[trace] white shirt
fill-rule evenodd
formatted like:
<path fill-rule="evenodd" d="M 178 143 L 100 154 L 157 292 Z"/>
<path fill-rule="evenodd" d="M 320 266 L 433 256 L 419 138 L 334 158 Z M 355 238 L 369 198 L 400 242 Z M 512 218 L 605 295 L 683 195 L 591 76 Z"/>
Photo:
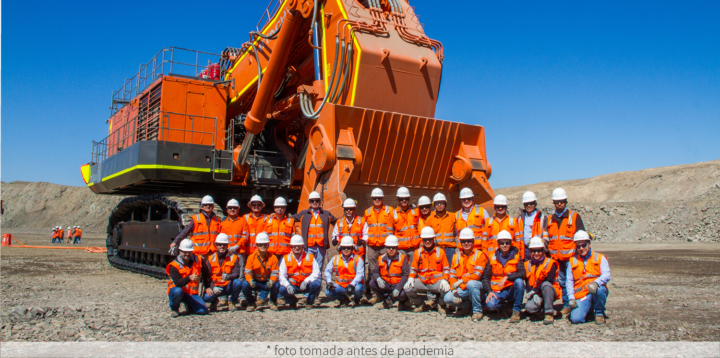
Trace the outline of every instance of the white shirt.
<path fill-rule="evenodd" d="M 291 285 L 288 279 L 286 260 L 284 256 L 280 263 L 279 270 L 279 284 L 287 288 Z M 313 270 L 310 276 L 305 279 L 311 282 L 317 280 L 320 276 L 320 268 L 316 260 L 312 260 L 313 262 Z M 299 265 L 300 263 L 292 252 L 290 254 L 295 261 Z M 308 255 L 310 253 L 304 252 L 302 258 L 304 258 L 304 255 Z"/>
<path fill-rule="evenodd" d="M 355 286 L 364 279 L 364 263 L 362 258 L 358 256 L 355 268 L 356 275 L 351 284 Z M 324 274 L 325 274 L 325 280 L 328 285 L 332 284 L 332 274 L 334 267 L 335 259 L 334 255 L 327 264 Z M 352 259 L 353 255 L 346 259 L 343 255 L 339 253 L 335 256 L 341 256 L 340 257 L 346 264 Z"/>
<path fill-rule="evenodd" d="M 593 282 L 597 282 L 599 286 L 604 286 L 610 281 L 611 277 L 610 269 L 609 264 L 604 255 L 603 255 L 601 259 L 600 269 L 601 271 L 600 277 L 596 278 Z M 566 273 L 566 286 L 568 298 L 570 300 L 575 300 L 574 291 L 574 279 L 572 271 L 572 266 L 568 262 Z M 592 254 L 592 249 L 585 258 L 581 258 L 585 264 Z M 580 300 L 586 300 L 591 295 L 587 295 Z"/>
<path fill-rule="evenodd" d="M 333 229 L 332 235 L 331 237 L 334 243 L 336 241 L 340 242 L 341 238 L 339 232 L 338 225 L 336 224 Z M 362 231 L 362 240 L 363 240 L 367 242 L 368 238 L 367 236 L 368 234 L 368 227 L 367 223 L 364 223 Z M 355 220 L 362 220 L 357 216 L 354 217 L 353 222 L 349 223 L 346 216 L 342 216 L 344 217 L 340 220 L 344 220 L 344 225 L 348 225 L 346 226 L 350 228 Z"/>

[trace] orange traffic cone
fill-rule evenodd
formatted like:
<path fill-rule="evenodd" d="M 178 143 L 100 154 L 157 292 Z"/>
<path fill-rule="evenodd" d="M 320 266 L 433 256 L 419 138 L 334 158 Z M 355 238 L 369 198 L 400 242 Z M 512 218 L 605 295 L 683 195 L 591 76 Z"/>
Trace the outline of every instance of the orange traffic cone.
<path fill-rule="evenodd" d="M 2 242 L 1 240 L 0 246 L 11 246 L 11 242 L 12 236 L 9 234 L 3 234 L 2 237 Z"/>

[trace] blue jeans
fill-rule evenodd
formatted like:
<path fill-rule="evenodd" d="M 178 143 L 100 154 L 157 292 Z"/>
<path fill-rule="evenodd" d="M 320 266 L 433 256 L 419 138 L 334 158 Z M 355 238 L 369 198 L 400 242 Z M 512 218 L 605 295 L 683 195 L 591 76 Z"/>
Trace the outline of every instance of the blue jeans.
<path fill-rule="evenodd" d="M 265 299 L 270 293 L 270 300 L 275 303 L 277 299 L 278 289 L 279 284 L 275 283 L 271 289 L 267 287 L 267 281 L 256 281 L 256 287 L 254 288 L 251 287 L 249 281 L 243 280 L 241 284 L 241 289 L 243 294 L 249 305 L 255 305 L 256 300 L 253 292 L 259 292 L 259 299 Z"/>
<path fill-rule="evenodd" d="M 567 278 L 566 275 L 567 271 L 567 267 L 569 262 L 568 260 L 562 261 L 558 260 L 559 266 L 559 272 L 558 279 L 561 290 L 561 296 L 563 304 L 563 308 L 569 307 L 569 299 L 567 293 L 566 286 L 566 282 Z"/>
<path fill-rule="evenodd" d="M 453 301 L 453 292 L 451 291 L 447 292 L 444 297 L 444 300 L 446 304 L 453 307 L 464 308 L 470 307 L 472 305 L 473 313 L 481 313 L 484 302 L 483 286 L 481 281 L 472 280 L 467 283 L 465 290 L 458 288 L 457 290 L 458 296 L 463 300 L 460 304 L 456 306 Z"/>
<path fill-rule="evenodd" d="M 320 268 L 322 274 L 323 273 L 325 268 L 324 264 L 324 260 L 326 255 L 326 250 L 324 246 L 316 245 L 312 246 L 309 246 L 307 252 L 314 254 L 314 258 L 317 263 Z M 309 293 L 305 292 L 303 296 L 309 299 Z"/>
<path fill-rule="evenodd" d="M 310 282 L 307 286 L 305 290 L 301 290 L 298 285 L 293 285 L 295 290 L 295 294 L 292 294 L 288 293 L 287 288 L 283 286 L 279 286 L 279 294 L 289 303 L 297 302 L 297 298 L 294 295 L 298 293 L 308 293 L 307 300 L 308 304 L 312 305 L 317 297 L 319 296 L 321 289 L 321 282 L 319 278 L 314 281 Z"/>
<path fill-rule="evenodd" d="M 81 237 L 77 236 L 75 236 L 74 239 L 73 244 L 80 244 L 81 242 Z"/>
<path fill-rule="evenodd" d="M 512 286 L 504 289 L 499 292 L 492 291 L 496 297 L 489 300 L 486 304 L 488 310 L 493 311 L 499 310 L 505 302 L 513 302 L 513 311 L 518 312 L 522 311 L 522 305 L 525 291 L 523 279 L 517 277 Z"/>
<path fill-rule="evenodd" d="M 199 295 L 191 295 L 186 293 L 179 287 L 174 287 L 169 290 L 168 296 L 170 309 L 173 311 L 178 311 L 181 303 L 185 303 L 186 306 L 191 313 L 200 314 L 208 314 L 209 310 Z"/>
<path fill-rule="evenodd" d="M 238 303 L 238 299 L 242 286 L 242 281 L 239 279 L 235 279 L 230 281 L 227 286 L 220 288 L 223 290 L 217 295 L 213 294 L 213 295 L 204 294 L 203 300 L 208 303 L 216 302 L 218 300 L 218 296 L 231 296 L 230 298 L 232 303 Z"/>
<path fill-rule="evenodd" d="M 577 306 L 579 306 L 571 311 L 570 316 L 571 323 L 576 324 L 585 322 L 590 313 L 592 307 L 595 316 L 605 316 L 605 306 L 609 290 L 604 286 L 599 286 L 596 294 L 588 294 L 585 300 L 576 300 Z"/>
<path fill-rule="evenodd" d="M 325 291 L 326 296 L 332 300 L 341 300 L 346 297 L 346 293 L 344 288 L 336 284 L 329 284 L 327 289 Z M 364 291 L 364 285 L 361 283 L 359 283 L 355 286 L 354 297 L 355 300 L 359 300 L 362 298 Z"/>

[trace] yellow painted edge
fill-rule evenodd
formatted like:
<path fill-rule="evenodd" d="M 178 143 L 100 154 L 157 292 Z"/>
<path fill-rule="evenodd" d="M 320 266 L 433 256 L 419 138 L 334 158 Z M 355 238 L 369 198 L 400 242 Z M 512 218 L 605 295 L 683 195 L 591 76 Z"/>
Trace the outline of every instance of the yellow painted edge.
<path fill-rule="evenodd" d="M 325 18 L 324 7 L 324 2 L 321 6 L 321 17 L 322 37 L 323 65 L 324 63 L 323 71 L 323 75 L 324 89 L 326 94 L 328 90 L 328 84 L 327 79 L 329 70 L 326 47 L 327 49 L 326 32 L 326 28 L 324 18 Z"/>
<path fill-rule="evenodd" d="M 92 182 L 88 184 L 89 187 L 94 185 L 94 183 Z"/>
<path fill-rule="evenodd" d="M 357 57 L 356 64 L 353 76 L 353 83 L 352 87 L 351 92 L 350 106 L 354 106 L 355 95 L 360 61 L 361 53 L 361 49 L 359 44 L 355 35 L 351 31 L 351 35 L 353 39 L 353 43 L 354 43 L 357 49 Z M 345 13 L 344 7 L 340 0 L 336 0 L 339 8 L 344 18 L 349 19 L 346 12 Z"/>
<path fill-rule="evenodd" d="M 151 164 L 149 165 L 138 165 L 131 167 L 109 176 L 101 179 L 100 182 L 105 181 L 116 177 L 136 169 L 157 169 L 180 170 L 186 171 L 205 172 L 211 172 L 211 168 L 199 168 L 191 167 L 175 166 L 159 165 Z M 228 170 L 218 170 L 218 172 L 223 173 L 228 173 Z M 93 184 L 91 183 L 89 186 Z"/>
<path fill-rule="evenodd" d="M 232 103 L 236 101 L 239 97 L 253 85 L 257 82 L 258 78 L 258 76 L 257 76 L 249 83 L 232 99 L 230 103 Z M 263 75 L 266 69 L 266 68 L 263 68 L 262 71 Z"/>

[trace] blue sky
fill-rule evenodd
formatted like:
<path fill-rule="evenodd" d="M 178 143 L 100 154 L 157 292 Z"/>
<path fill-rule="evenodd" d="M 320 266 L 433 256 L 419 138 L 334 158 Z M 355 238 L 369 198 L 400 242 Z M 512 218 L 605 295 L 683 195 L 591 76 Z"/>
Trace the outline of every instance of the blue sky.
<path fill-rule="evenodd" d="M 486 127 L 488 157 L 494 169 L 490 184 L 497 188 L 556 180 L 584 178 L 607 173 L 720 159 L 720 1 L 648 2 L 606 1 L 487 1 L 450 3 L 412 0 L 428 35 L 443 42 L 446 57 L 436 118 L 476 124 Z M 78 167 L 90 160 L 91 141 L 106 136 L 111 93 L 165 45 L 219 53 L 227 46 L 241 46 L 267 6 L 265 1 L 199 2 L 177 1 L 169 2 L 125 1 L 121 3 L 78 1 L 2 2 L 2 104 L 1 181 L 44 181 L 68 185 L 83 185 Z"/>

